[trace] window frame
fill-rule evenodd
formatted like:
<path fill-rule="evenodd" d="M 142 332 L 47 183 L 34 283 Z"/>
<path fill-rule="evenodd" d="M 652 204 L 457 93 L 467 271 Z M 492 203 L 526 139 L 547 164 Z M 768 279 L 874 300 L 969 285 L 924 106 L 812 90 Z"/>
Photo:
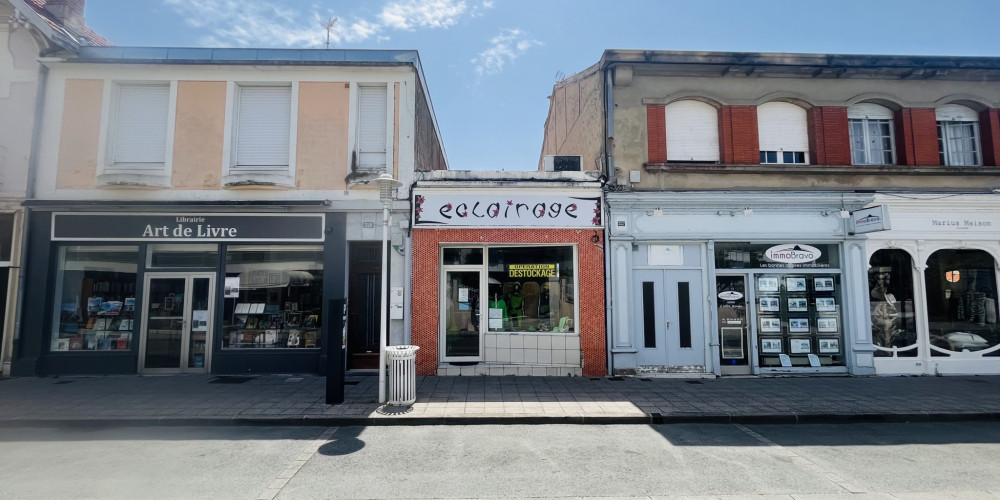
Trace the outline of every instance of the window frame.
<path fill-rule="evenodd" d="M 782 165 L 809 165 L 808 158 L 808 151 L 783 151 L 785 150 L 773 151 L 770 150 L 766 151 L 763 150 L 758 153 L 760 153 L 760 164 L 765 164 L 769 165 L 773 164 Z M 785 161 L 785 155 L 789 154 L 793 155 L 800 154 L 804 157 L 802 162 L 790 161 L 792 162 Z M 766 161 L 766 154 L 774 152 L 776 160 L 774 161 Z"/>
<path fill-rule="evenodd" d="M 353 171 L 364 173 L 377 173 L 390 171 L 394 163 L 395 105 L 395 82 L 387 81 L 380 82 L 374 81 L 372 82 L 351 82 L 353 125 L 350 129 L 352 136 L 350 140 L 352 157 L 349 161 Z M 385 92 L 385 112 L 384 119 L 385 131 L 384 146 L 385 162 L 382 166 L 368 167 L 362 166 L 361 157 L 363 153 L 361 141 L 362 131 L 368 119 L 362 112 L 362 88 L 374 88 L 383 88 Z"/>
<path fill-rule="evenodd" d="M 664 106 L 665 140 L 667 155 L 667 163 L 719 163 L 721 159 L 718 125 L 718 109 L 710 104 L 694 99 L 680 99 Z M 708 156 L 702 158 L 678 158 L 677 149 L 685 153 L 704 153 Z M 691 124 L 707 125 L 709 121 L 711 126 L 703 128 L 710 136 L 700 136 L 692 129 Z M 699 142 L 708 144 L 705 148 L 689 146 Z M 683 125 L 671 127 L 671 122 Z M 704 151 L 693 151 L 704 149 Z"/>
<path fill-rule="evenodd" d="M 981 139 L 978 121 L 946 120 L 938 120 L 936 123 L 937 129 L 939 160 L 942 166 L 971 167 L 975 167 L 982 166 L 982 152 Z M 971 152 L 966 151 L 962 152 L 956 151 L 949 146 L 953 141 L 960 140 L 971 140 L 973 147 Z M 971 126 L 972 134 L 971 138 L 959 138 L 952 135 L 955 129 L 967 126 Z M 960 155 L 964 156 L 969 154 L 973 155 L 973 163 L 955 163 L 954 158 Z"/>
<path fill-rule="evenodd" d="M 870 118 L 866 116 L 862 118 L 853 118 L 849 117 L 848 121 L 849 139 L 851 142 L 851 157 L 852 165 L 895 165 L 897 161 L 894 137 L 894 120 L 890 118 Z M 890 162 L 886 163 L 883 158 L 879 158 L 879 161 L 873 161 L 872 138 L 870 126 L 872 123 L 879 124 L 888 124 L 888 133 Z M 863 137 L 861 139 L 864 145 L 864 150 L 855 150 L 854 145 L 854 128 L 852 125 L 856 123 L 861 124 Z M 864 155 L 867 161 L 859 163 L 855 161 L 854 151 L 861 151 Z M 886 150 L 879 150 L 884 153 Z"/>
<path fill-rule="evenodd" d="M 223 186 L 228 187 L 235 187 L 243 185 L 272 185 L 288 187 L 295 187 L 295 177 L 296 149 L 297 143 L 298 101 L 299 81 L 227 81 L 226 118 L 227 122 L 224 149 Z M 262 87 L 286 87 L 290 89 L 289 94 L 288 159 L 286 165 L 239 165 L 238 153 L 240 93 L 242 88 L 259 88 Z"/>
<path fill-rule="evenodd" d="M 99 142 L 103 147 L 99 150 L 97 180 L 98 186 L 119 185 L 146 185 L 164 187 L 169 187 L 172 173 L 172 168 L 177 96 L 177 80 L 126 80 L 104 79 L 102 114 Z M 117 146 L 121 90 L 122 86 L 129 87 L 147 86 L 152 87 L 168 87 L 165 131 L 164 138 L 164 154 L 162 162 L 115 162 Z"/>

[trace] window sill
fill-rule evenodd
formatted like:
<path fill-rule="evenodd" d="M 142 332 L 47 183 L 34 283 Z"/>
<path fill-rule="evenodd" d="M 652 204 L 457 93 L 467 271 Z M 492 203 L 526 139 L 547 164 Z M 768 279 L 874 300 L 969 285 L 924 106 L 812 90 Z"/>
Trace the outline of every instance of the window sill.
<path fill-rule="evenodd" d="M 162 172 L 157 172 L 153 171 L 149 172 L 127 171 L 113 171 L 105 170 L 105 173 L 97 175 L 97 187 L 110 187 L 114 188 L 121 187 L 171 187 L 171 182 L 170 175 Z"/>
<path fill-rule="evenodd" d="M 347 176 L 346 180 L 349 186 L 352 187 L 362 185 L 374 185 L 374 181 L 378 179 L 380 175 L 388 171 L 384 168 L 377 169 L 358 169 L 352 172 Z"/>
<path fill-rule="evenodd" d="M 232 169 L 228 174 L 223 176 L 222 183 L 225 188 L 251 188 L 274 187 L 295 187 L 295 179 L 293 175 L 289 175 L 286 170 L 278 172 L 272 171 L 235 172 Z"/>

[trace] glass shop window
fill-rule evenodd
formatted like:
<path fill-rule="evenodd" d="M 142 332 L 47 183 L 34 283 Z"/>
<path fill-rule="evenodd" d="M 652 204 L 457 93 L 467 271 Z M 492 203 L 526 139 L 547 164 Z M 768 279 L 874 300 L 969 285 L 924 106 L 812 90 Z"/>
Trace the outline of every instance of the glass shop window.
<path fill-rule="evenodd" d="M 575 281 L 572 247 L 502 247 L 489 249 L 488 256 L 488 331 L 515 331 L 572 333 L 576 331 L 574 323 Z"/>
<path fill-rule="evenodd" d="M 212 244 L 150 244 L 147 248 L 147 269 L 180 268 L 210 268 L 214 269 L 218 267 L 218 245 Z"/>
<path fill-rule="evenodd" d="M 773 367 L 782 366 L 783 356 L 788 356 L 787 362 L 796 367 L 821 366 L 840 366 L 845 365 L 843 335 L 841 282 L 839 274 L 802 274 L 791 273 L 759 274 L 755 276 L 757 327 L 761 367 Z"/>
<path fill-rule="evenodd" d="M 12 250 L 14 223 L 15 218 L 14 214 L 0 214 L 0 262 L 9 262 L 12 255 Z"/>
<path fill-rule="evenodd" d="M 936 251 L 929 259 L 925 274 L 930 340 L 931 346 L 946 351 L 979 351 L 988 349 L 1000 343 L 1000 327 L 998 327 L 996 265 L 992 256 L 981 250 L 949 250 Z M 946 355 L 946 353 L 932 349 L 932 355 Z"/>
<path fill-rule="evenodd" d="M 291 246 L 231 246 L 227 249 L 224 290 L 223 349 L 319 348 L 321 339 L 323 272 L 323 246 Z"/>
<path fill-rule="evenodd" d="M 868 271 L 869 295 L 873 342 L 877 348 L 875 356 L 892 356 L 892 348 L 904 348 L 917 345 L 917 340 L 911 258 L 907 252 L 897 249 L 884 249 L 874 253 L 870 260 L 870 267 Z M 914 357 L 918 355 L 917 347 L 895 351 L 895 357 Z"/>
<path fill-rule="evenodd" d="M 64 246 L 59 248 L 55 298 L 55 314 L 50 349 L 56 351 L 121 351 L 131 349 L 133 336 L 137 326 L 134 321 L 138 257 L 138 246 Z"/>

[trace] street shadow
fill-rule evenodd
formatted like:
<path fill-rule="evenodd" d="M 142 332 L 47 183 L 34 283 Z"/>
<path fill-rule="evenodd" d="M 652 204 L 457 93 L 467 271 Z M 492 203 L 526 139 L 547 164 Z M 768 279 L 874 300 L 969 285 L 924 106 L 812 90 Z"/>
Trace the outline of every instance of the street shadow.
<path fill-rule="evenodd" d="M 340 427 L 334 433 L 330 441 L 320 446 L 317 451 L 320 454 L 326 456 L 342 456 L 351 454 L 362 450 L 365 446 L 365 442 L 359 439 L 358 437 L 364 429 L 364 427 Z"/>

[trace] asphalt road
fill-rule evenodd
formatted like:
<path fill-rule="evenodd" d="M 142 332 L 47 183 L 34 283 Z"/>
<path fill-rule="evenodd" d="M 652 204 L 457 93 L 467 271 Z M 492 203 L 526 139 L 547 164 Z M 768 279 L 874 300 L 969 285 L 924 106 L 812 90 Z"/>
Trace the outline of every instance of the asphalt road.
<path fill-rule="evenodd" d="M 1000 498 L 1000 424 L 984 422 L 959 423 L 756 426 L 730 425 L 613 425 L 358 427 L 160 427 L 87 429 L 0 428 L 0 499 L 98 498 L 147 499 L 475 498 L 662 497 L 724 498 L 731 495 L 772 495 L 764 498 Z"/>

